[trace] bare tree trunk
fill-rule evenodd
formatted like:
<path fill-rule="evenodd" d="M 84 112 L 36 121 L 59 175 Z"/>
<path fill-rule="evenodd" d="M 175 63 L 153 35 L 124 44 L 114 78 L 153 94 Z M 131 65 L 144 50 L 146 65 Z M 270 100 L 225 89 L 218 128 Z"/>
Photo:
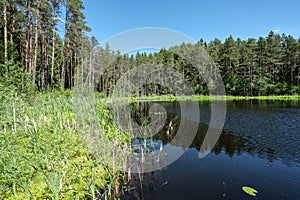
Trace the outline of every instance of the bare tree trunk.
<path fill-rule="evenodd" d="M 3 11 L 4 27 L 4 63 L 7 63 L 8 56 L 7 49 L 7 13 L 6 0 L 3 2 L 4 6 Z M 7 68 L 6 71 L 8 70 Z"/>
<path fill-rule="evenodd" d="M 84 50 L 83 49 L 82 45 L 78 45 L 81 43 L 78 44 L 77 40 L 78 36 L 76 34 L 75 42 L 76 48 L 74 50 L 74 61 L 72 70 L 71 83 L 71 87 L 75 86 L 74 85 L 74 83 L 76 76 L 77 72 L 78 56 L 78 50 L 81 46 L 82 49 L 80 50 Z M 94 80 L 94 77 L 93 78 Z"/>
<path fill-rule="evenodd" d="M 39 1 L 37 1 L 36 13 L 35 18 L 35 38 L 34 45 L 35 45 L 34 49 L 34 53 L 33 68 L 33 76 L 32 83 L 35 84 L 36 74 L 37 59 L 38 49 L 38 40 L 39 24 Z"/>
<path fill-rule="evenodd" d="M 15 4 L 13 0 L 11 0 L 10 5 L 11 3 L 11 17 L 10 32 L 10 43 L 13 44 L 14 42 L 14 38 L 13 40 L 15 29 Z"/>
<path fill-rule="evenodd" d="M 63 48 L 63 60 L 61 72 L 61 90 L 65 89 L 64 88 L 65 78 L 66 60 L 67 58 L 68 60 L 67 50 L 67 46 L 68 40 L 67 36 L 68 22 L 68 16 L 69 10 L 68 5 L 66 9 L 65 24 L 65 32 Z"/>
<path fill-rule="evenodd" d="M 80 64 L 80 61 L 79 63 L 80 60 L 77 60 L 77 54 L 74 56 L 76 57 L 75 64 L 74 72 L 73 77 L 73 87 L 75 85 L 75 81 L 77 77 L 77 67 L 79 66 L 76 66 Z"/>
<path fill-rule="evenodd" d="M 28 56 L 28 72 L 31 73 L 32 71 L 32 32 L 33 28 L 32 19 L 32 13 L 30 9 L 31 9 L 29 5 L 29 36 L 28 34 L 29 40 Z"/>
<path fill-rule="evenodd" d="M 52 32 L 53 30 L 52 37 L 52 53 L 51 68 L 51 78 L 50 82 L 51 86 L 54 84 L 54 67 L 55 61 L 54 63 L 55 55 L 55 32 L 56 16 L 56 8 L 54 8 L 54 21 L 52 27 Z"/>
<path fill-rule="evenodd" d="M 45 78 L 45 87 L 48 87 L 49 85 L 49 65 L 48 50 L 48 45 L 47 45 L 49 42 L 49 38 L 47 37 L 45 41 L 45 76 L 44 74 Z"/>
<path fill-rule="evenodd" d="M 74 58 L 74 64 L 71 80 L 72 80 L 72 84 L 71 87 L 75 86 L 74 85 L 74 82 L 76 74 L 77 66 L 77 53 L 75 49 Z"/>
<path fill-rule="evenodd" d="M 73 66 L 72 68 L 73 64 L 73 57 L 72 52 L 70 52 L 71 58 L 70 59 L 70 63 L 68 67 L 68 71 L 69 69 L 68 74 L 68 78 L 67 83 L 68 81 L 68 86 L 66 87 L 71 88 L 71 84 L 72 70 Z"/>
<path fill-rule="evenodd" d="M 61 90 L 65 89 L 64 88 L 65 76 L 65 72 L 66 60 L 65 56 L 66 56 L 63 52 L 63 62 L 61 70 L 61 81 L 60 79 L 61 83 Z M 66 50 L 62 51 L 65 52 L 65 51 Z M 65 50 L 65 47 L 64 48 Z"/>
<path fill-rule="evenodd" d="M 23 44 L 23 43 L 20 39 L 19 43 L 20 49 L 19 49 L 21 60 L 21 64 L 24 69 L 25 71 L 26 69 L 26 65 L 24 61 L 24 56 L 23 51 L 24 49 Z"/>
<path fill-rule="evenodd" d="M 28 1 L 27 4 L 27 8 L 28 8 L 26 16 L 26 28 L 25 35 L 26 39 L 25 48 L 25 64 L 24 66 L 27 72 L 29 72 L 29 63 L 28 65 L 29 61 L 29 31 L 30 15 L 30 10 L 29 12 L 30 7 Z"/>
<path fill-rule="evenodd" d="M 47 54 L 46 56 L 45 40 L 45 36 L 43 31 L 41 31 L 42 42 L 41 51 L 42 49 L 41 57 L 42 55 L 41 59 L 42 57 L 41 62 L 41 86 L 43 92 L 45 88 L 45 66 L 47 65 L 46 60 Z M 42 25 L 41 26 L 42 28 Z"/>

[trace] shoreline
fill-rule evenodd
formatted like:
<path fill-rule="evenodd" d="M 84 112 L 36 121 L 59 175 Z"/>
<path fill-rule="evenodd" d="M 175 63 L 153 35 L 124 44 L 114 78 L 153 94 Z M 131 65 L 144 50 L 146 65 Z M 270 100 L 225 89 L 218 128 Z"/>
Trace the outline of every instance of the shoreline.
<path fill-rule="evenodd" d="M 110 102 L 126 102 L 147 101 L 175 101 L 179 100 L 183 101 L 187 100 L 196 101 L 211 101 L 220 100 L 225 101 L 244 100 L 248 100 L 269 101 L 300 101 L 300 95 L 290 95 L 270 96 L 207 96 L 203 95 L 189 96 L 179 96 L 167 95 L 163 95 L 161 96 L 151 96 L 131 97 L 111 98 L 112 97 L 102 98 L 102 99 L 107 101 Z"/>

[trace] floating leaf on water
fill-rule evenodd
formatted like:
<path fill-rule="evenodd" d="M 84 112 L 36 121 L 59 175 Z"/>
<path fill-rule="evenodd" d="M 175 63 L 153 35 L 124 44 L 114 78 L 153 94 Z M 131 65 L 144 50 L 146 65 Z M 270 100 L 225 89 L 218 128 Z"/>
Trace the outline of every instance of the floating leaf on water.
<path fill-rule="evenodd" d="M 243 186 L 242 188 L 244 192 L 252 196 L 256 196 L 256 193 L 258 193 L 257 190 L 256 190 L 253 188 L 247 186 Z"/>

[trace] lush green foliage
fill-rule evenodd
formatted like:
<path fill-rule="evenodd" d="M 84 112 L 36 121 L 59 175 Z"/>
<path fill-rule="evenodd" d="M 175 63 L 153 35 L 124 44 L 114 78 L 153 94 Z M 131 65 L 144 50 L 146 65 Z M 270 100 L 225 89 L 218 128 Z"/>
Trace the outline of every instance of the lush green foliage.
<path fill-rule="evenodd" d="M 151 67 L 151 64 L 161 65 L 175 69 L 179 74 L 191 83 L 196 94 L 204 95 L 208 95 L 208 90 L 203 78 L 193 65 L 174 52 L 184 52 L 191 53 L 203 49 L 207 51 L 215 63 L 221 74 L 223 80 L 227 95 L 238 96 L 257 96 L 280 95 L 300 95 L 300 40 L 296 40 L 292 36 L 280 35 L 270 32 L 266 38 L 261 37 L 257 40 L 253 38 L 245 40 L 237 39 L 235 40 L 230 36 L 223 42 L 217 39 L 209 43 L 200 40 L 197 44 L 183 44 L 179 46 L 173 47 L 168 50 L 163 49 L 158 53 L 151 54 L 141 53 L 137 53 L 136 56 L 127 56 L 129 55 L 120 56 L 116 59 L 100 78 L 101 82 L 95 82 L 99 85 L 98 90 L 107 94 L 109 94 L 122 75 L 130 69 L 144 64 Z M 153 84 L 144 86 L 140 90 L 138 96 L 153 92 L 158 95 L 168 94 L 172 94 L 168 89 L 158 85 Z M 174 85 L 179 84 L 180 80 L 176 78 L 172 81 Z M 157 76 L 162 76 L 158 72 Z M 163 75 L 169 77 L 167 73 Z"/>
<path fill-rule="evenodd" d="M 40 199 L 85 198 L 108 197 L 113 195 L 114 190 L 120 176 L 118 171 L 112 173 L 111 169 L 94 157 L 83 144 L 82 136 L 75 120 L 72 110 L 72 92 L 59 93 L 54 91 L 54 93 L 40 94 L 25 97 L 17 94 L 12 98 L 4 98 L 0 106 L 0 186 L 0 196 L 6 199 L 24 199 L 31 198 Z M 107 137 L 116 138 L 115 132 L 119 132 L 111 122 L 109 113 L 103 102 L 99 101 L 97 104 L 99 119 L 99 123 L 104 123 Z M 126 134 L 121 139 L 125 141 Z"/>
<path fill-rule="evenodd" d="M 34 86 L 44 91 L 48 88 L 72 88 L 78 68 L 84 56 L 99 44 L 95 37 L 88 38 L 84 32 L 91 30 L 86 24 L 83 12 L 84 6 L 82 0 L 66 0 L 28 1 L 6 0 L 0 4 L 1 10 L 5 8 L 8 12 L 1 12 L 0 35 L 0 78 L 9 72 L 9 65 L 19 65 L 20 70 L 26 72 L 27 77 Z M 143 64 L 159 64 L 174 68 L 180 74 L 193 85 L 196 94 L 207 95 L 208 91 L 203 79 L 194 67 L 183 58 L 173 53 L 175 49 L 190 51 L 200 46 L 207 51 L 218 67 L 223 79 L 227 95 L 240 96 L 286 95 L 298 95 L 300 91 L 300 40 L 284 34 L 280 35 L 271 31 L 267 37 L 251 38 L 244 40 L 230 36 L 222 42 L 218 39 L 205 43 L 201 38 L 197 44 L 184 44 L 178 47 L 174 47 L 169 50 L 162 49 L 159 53 L 149 55 L 137 53 L 136 56 L 120 55 L 101 78 L 95 81 L 99 91 L 109 94 L 121 75 L 136 66 Z M 143 89 L 147 93 L 152 90 L 157 94 L 170 94 L 170 90 L 159 85 L 148 86 Z M 108 59 L 109 47 L 106 47 L 107 52 L 102 55 L 101 59 Z M 64 38 L 60 37 L 58 30 L 64 29 Z M 24 80 L 19 77 L 18 82 L 23 82 Z"/>
<path fill-rule="evenodd" d="M 33 1 L 11 0 L 2 0 L 0 4 L 0 9 L 7 12 L 0 12 L 0 64 L 19 64 L 21 69 L 29 74 L 31 83 L 43 91 L 49 88 L 69 88 L 73 86 L 77 66 L 80 62 L 79 54 L 82 54 L 83 50 L 90 51 L 97 42 L 94 38 L 90 40 L 84 33 L 91 29 L 86 26 L 85 17 L 82 12 L 84 6 L 81 0 L 39 0 Z M 4 66 L 0 65 L 0 77 L 9 70 Z M 61 32 L 65 34 L 61 38 Z"/>

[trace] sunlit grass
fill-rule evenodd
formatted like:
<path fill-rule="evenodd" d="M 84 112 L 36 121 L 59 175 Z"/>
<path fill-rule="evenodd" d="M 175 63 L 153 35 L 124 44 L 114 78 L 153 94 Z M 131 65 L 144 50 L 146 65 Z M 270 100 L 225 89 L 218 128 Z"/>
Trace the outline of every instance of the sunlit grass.
<path fill-rule="evenodd" d="M 300 96 L 298 95 L 288 96 L 290 95 L 274 96 L 209 96 L 205 95 L 185 96 L 164 95 L 159 96 L 156 95 L 152 96 L 147 96 L 133 97 L 129 97 L 115 98 L 107 101 L 131 102 L 140 101 L 173 101 L 182 100 L 180 101 L 189 100 L 209 101 L 214 100 L 223 100 L 227 101 L 234 100 L 262 100 L 260 101 L 269 100 L 296 100 L 296 101 L 300 100 Z"/>
<path fill-rule="evenodd" d="M 60 93 L 39 94 L 27 98 L 17 95 L 12 98 L 6 98 L 0 106 L 0 197 L 7 199 L 71 199 L 69 198 L 84 199 L 108 198 L 113 195 L 115 186 L 118 182 L 120 175 L 117 171 L 113 174 L 109 166 L 95 158 L 84 144 L 81 133 L 72 111 L 72 96 L 70 92 L 64 94 Z M 104 106 L 98 112 L 101 114 L 107 112 Z M 111 123 L 108 128 L 112 132 L 116 131 Z M 115 133 L 106 133 L 112 135 Z"/>

